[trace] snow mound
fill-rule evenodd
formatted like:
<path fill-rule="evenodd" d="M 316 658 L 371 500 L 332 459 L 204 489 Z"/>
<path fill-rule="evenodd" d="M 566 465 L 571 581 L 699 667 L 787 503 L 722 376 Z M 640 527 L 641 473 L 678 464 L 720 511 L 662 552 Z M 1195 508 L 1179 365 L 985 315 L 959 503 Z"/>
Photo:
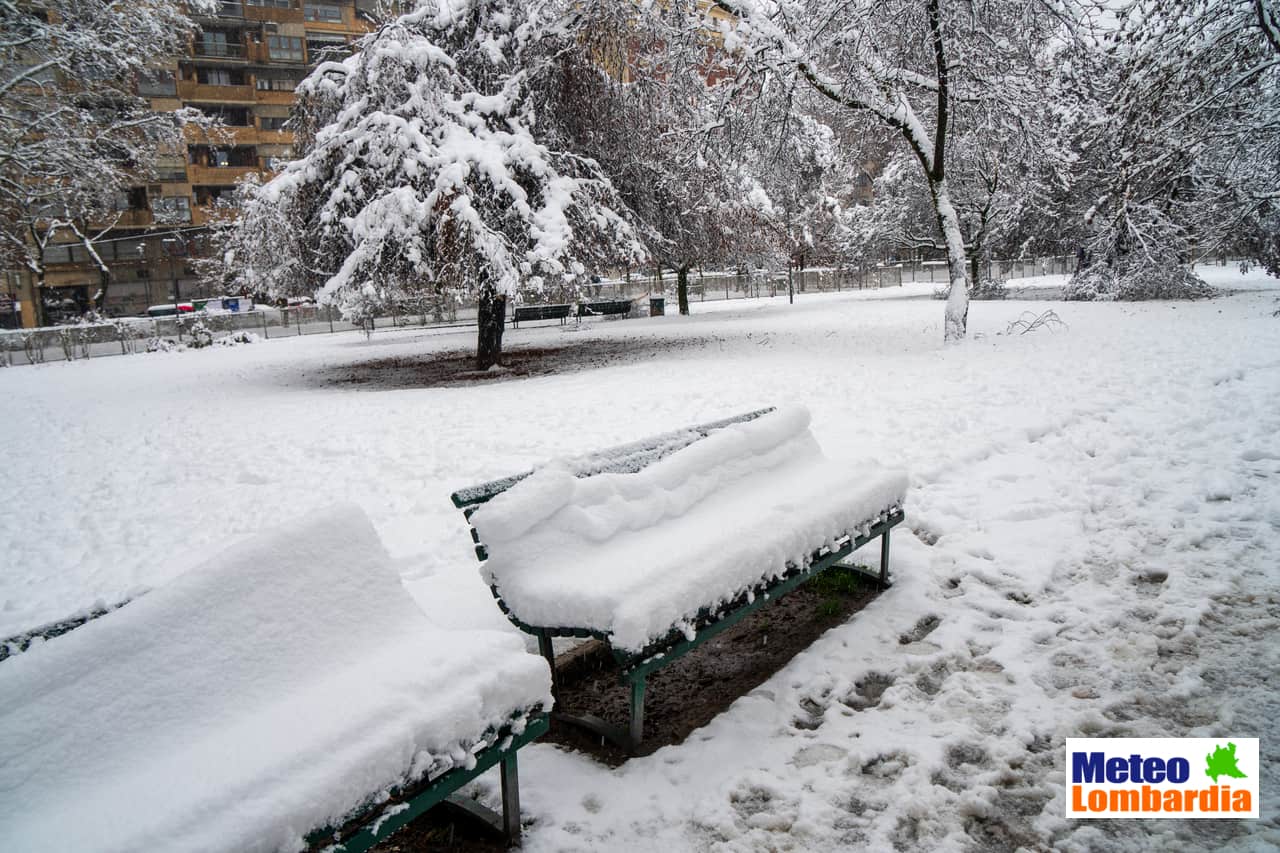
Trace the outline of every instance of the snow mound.
<path fill-rule="evenodd" d="M 341 820 L 393 785 L 469 763 L 483 733 L 550 701 L 548 668 L 511 633 L 442 630 L 428 621 L 399 583 L 376 531 L 358 506 L 341 506 L 250 539 L 134 602 L 0 666 L 0 831 L 8 849 L 28 851 L 188 850 L 269 851 L 300 849 L 305 833 Z"/>
<path fill-rule="evenodd" d="M 532 626 L 586 628 L 605 633 L 616 648 L 639 650 L 693 619 L 701 608 L 719 606 L 807 561 L 814 549 L 869 526 L 903 501 L 908 481 L 904 473 L 887 471 L 874 462 L 846 463 L 826 459 L 809 429 L 809 412 L 798 406 L 720 429 L 634 473 L 575 477 L 569 465 L 552 463 L 476 510 L 471 519 L 490 555 L 481 570 L 516 618 Z"/>

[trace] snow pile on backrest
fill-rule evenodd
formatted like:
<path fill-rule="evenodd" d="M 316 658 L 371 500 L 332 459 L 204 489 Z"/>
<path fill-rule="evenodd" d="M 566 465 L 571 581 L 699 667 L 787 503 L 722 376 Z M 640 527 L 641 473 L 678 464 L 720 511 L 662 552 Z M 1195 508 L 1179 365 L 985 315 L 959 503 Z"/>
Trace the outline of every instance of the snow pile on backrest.
<path fill-rule="evenodd" d="M 0 665 L 0 836 L 12 850 L 216 849 L 264 851 L 295 848 L 306 833 L 342 818 L 379 791 L 429 770 L 470 760 L 466 750 L 488 727 L 504 724 L 515 713 L 550 701 L 548 669 L 513 635 L 488 631 L 446 631 L 432 625 L 403 588 L 372 525 L 357 506 L 341 507 L 248 540 L 127 606 Z"/>
<path fill-rule="evenodd" d="M 580 479 L 564 467 L 550 466 L 540 470 L 478 509 L 470 519 L 486 544 L 512 542 L 558 514 L 557 525 L 572 529 L 575 534 L 597 541 L 607 540 L 622 530 L 639 530 L 682 514 L 700 500 L 739 479 L 798 459 L 821 457 L 820 449 L 808 429 L 811 416 L 802 406 L 777 411 L 751 421 L 726 426 L 633 474 L 602 474 Z"/>

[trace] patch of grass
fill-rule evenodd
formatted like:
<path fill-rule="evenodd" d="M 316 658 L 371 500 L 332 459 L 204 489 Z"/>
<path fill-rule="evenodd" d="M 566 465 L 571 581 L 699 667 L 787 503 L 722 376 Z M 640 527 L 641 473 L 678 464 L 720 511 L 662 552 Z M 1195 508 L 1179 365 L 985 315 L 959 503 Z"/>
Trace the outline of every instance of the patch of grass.
<path fill-rule="evenodd" d="M 821 573 L 810 582 L 812 587 L 821 597 L 816 610 L 817 615 L 822 618 L 832 618 L 843 612 L 846 600 L 859 594 L 863 584 L 867 582 L 866 578 L 853 568 L 841 566 L 835 566 Z M 861 570 L 866 570 L 866 566 L 860 566 Z"/>
<path fill-rule="evenodd" d="M 814 590 L 825 597 L 857 595 L 864 581 L 864 576 L 852 568 L 837 565 L 822 572 L 810 582 Z M 867 566 L 857 566 L 862 571 L 868 571 Z"/>
<path fill-rule="evenodd" d="M 839 615 L 843 609 L 843 605 L 841 599 L 836 597 L 828 597 L 820 601 L 816 611 L 818 616 L 822 618 L 831 618 Z"/>

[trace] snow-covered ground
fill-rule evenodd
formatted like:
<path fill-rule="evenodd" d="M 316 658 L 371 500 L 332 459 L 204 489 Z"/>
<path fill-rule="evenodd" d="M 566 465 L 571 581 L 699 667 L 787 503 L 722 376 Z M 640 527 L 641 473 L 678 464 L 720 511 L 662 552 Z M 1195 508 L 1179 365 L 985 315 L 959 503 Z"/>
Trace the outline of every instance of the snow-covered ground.
<path fill-rule="evenodd" d="M 968 342 L 942 347 L 942 307 L 926 283 L 889 290 L 695 305 L 696 315 L 513 330 L 508 343 L 618 342 L 630 354 L 616 364 L 551 376 L 429 389 L 332 383 L 342 365 L 469 346 L 470 337 L 409 330 L 374 337 L 322 336 L 236 347 L 0 371 L 8 493 L 0 520 L 0 638 L 159 585 L 255 530 L 347 500 L 368 512 L 422 609 L 444 626 L 505 626 L 479 576 L 464 521 L 448 501 L 450 491 L 539 462 L 767 405 L 802 404 L 812 410 L 812 430 L 829 457 L 871 457 L 910 471 L 907 527 L 894 541 L 895 586 L 689 740 L 613 771 L 545 744 L 521 753 L 529 849 L 813 850 L 860 849 L 1273 849 L 1280 841 L 1276 798 L 1280 752 L 1280 568 L 1280 317 L 1280 281 L 1209 267 L 1205 277 L 1239 292 L 1210 302 L 1133 304 L 974 303 Z M 1062 745 L 1067 735 L 1261 736 L 1262 821 L 1067 821 L 1063 818 Z M 1001 334 L 1024 313 L 1054 309 L 1069 328 L 1024 335 Z"/>

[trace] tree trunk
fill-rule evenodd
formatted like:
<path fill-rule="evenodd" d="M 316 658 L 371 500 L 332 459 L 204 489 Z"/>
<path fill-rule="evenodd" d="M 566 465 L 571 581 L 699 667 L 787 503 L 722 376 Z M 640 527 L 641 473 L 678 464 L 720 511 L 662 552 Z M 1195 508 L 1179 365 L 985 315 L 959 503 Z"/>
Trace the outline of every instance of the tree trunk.
<path fill-rule="evenodd" d="M 100 283 L 100 288 L 97 297 L 94 301 L 94 309 L 100 313 L 105 314 L 105 310 L 108 290 L 111 283 L 111 275 L 109 270 L 99 269 Z"/>
<path fill-rule="evenodd" d="M 505 328 L 505 319 L 507 297 L 485 287 L 481 292 L 478 302 L 478 335 L 476 364 L 477 370 L 482 371 L 501 364 L 502 348 L 502 339 Z"/>
<path fill-rule="evenodd" d="M 685 264 L 677 268 L 677 295 L 678 299 L 679 313 L 686 316 L 690 314 L 688 295 L 688 279 L 689 265 Z"/>
<path fill-rule="evenodd" d="M 944 342 L 958 342 L 966 336 L 969 298 L 966 276 L 966 254 L 963 243 L 958 215 L 951 201 L 945 179 L 936 181 L 931 179 L 929 185 L 938 225 L 945 241 L 950 285 L 944 315 Z"/>
<path fill-rule="evenodd" d="M 32 303 L 35 322 L 35 326 L 39 328 L 46 325 L 46 316 L 44 307 L 45 291 L 45 271 L 42 265 L 36 273 L 32 295 Z"/>

